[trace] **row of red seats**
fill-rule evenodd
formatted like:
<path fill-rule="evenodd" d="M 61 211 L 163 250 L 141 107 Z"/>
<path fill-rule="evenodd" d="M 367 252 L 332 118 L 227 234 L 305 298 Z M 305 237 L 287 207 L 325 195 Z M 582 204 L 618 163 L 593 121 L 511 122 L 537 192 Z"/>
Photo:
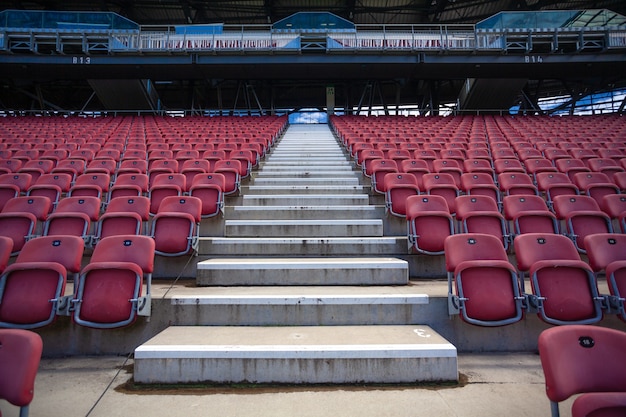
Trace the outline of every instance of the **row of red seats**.
<path fill-rule="evenodd" d="M 132 324 L 139 315 L 150 315 L 151 279 L 154 263 L 155 240 L 147 236 L 131 235 L 112 236 L 99 240 L 86 266 L 82 267 L 84 248 L 81 237 L 66 235 L 36 237 L 26 242 L 13 264 L 7 266 L 3 261 L 0 279 L 0 327 L 23 329 L 33 329 L 51 325 L 59 315 L 71 316 L 73 321 L 79 325 L 102 329 L 123 327 Z M 0 260 L 4 261 L 13 250 L 11 239 L 0 236 Z M 69 277 L 74 281 L 74 292 L 66 296 L 66 285 Z M 147 289 L 144 296 L 144 283 Z"/>
<path fill-rule="evenodd" d="M 585 237 L 591 234 L 603 233 L 626 234 L 626 195 L 607 196 L 611 203 L 612 214 L 605 213 L 590 196 L 556 196 L 554 202 L 554 211 L 550 210 L 540 197 L 532 195 L 515 195 L 505 196 L 503 200 L 504 210 L 500 210 L 494 199 L 483 195 L 463 195 L 455 198 L 456 216 L 451 215 L 445 198 L 439 195 L 412 195 L 405 200 L 409 250 L 418 253 L 432 255 L 444 254 L 445 248 L 444 244 L 447 237 L 459 233 L 484 233 L 497 237 L 506 251 L 516 236 L 538 232 L 564 235 L 570 238 L 579 252 L 586 253 L 588 249 L 585 243 Z"/>
<path fill-rule="evenodd" d="M 511 264 L 500 240 L 491 235 L 479 233 L 468 233 L 449 236 L 445 241 L 445 255 L 448 278 L 449 314 L 459 314 L 466 323 L 482 326 L 501 326 L 518 322 L 528 313 L 535 313 L 544 321 L 553 325 L 598 323 L 605 314 L 617 314 L 619 318 L 626 321 L 623 298 L 626 293 L 626 235 L 601 233 L 589 235 L 585 239 L 588 250 L 589 262 L 584 262 L 570 239 L 558 234 L 531 233 L 516 236 L 514 242 L 517 265 Z M 610 294 L 602 295 L 598 290 L 597 275 L 601 273 L 606 275 Z M 530 293 L 525 290 L 525 279 L 529 279 L 531 286 Z"/>
<path fill-rule="evenodd" d="M 84 247 L 95 247 L 102 240 L 110 236 L 125 235 L 144 235 L 154 239 L 156 254 L 164 256 L 178 256 L 194 253 L 197 249 L 202 209 L 202 200 L 194 196 L 169 195 L 160 197 L 155 213 L 150 213 L 152 200 L 144 196 L 116 197 L 109 201 L 105 211 L 101 213 L 101 200 L 95 196 L 66 197 L 60 200 L 56 208 L 52 212 L 50 199 L 43 196 L 19 196 L 9 200 L 0 214 L 0 235 L 11 239 L 12 255 L 19 255 L 30 240 L 40 236 L 51 236 L 70 235 L 80 238 Z"/>

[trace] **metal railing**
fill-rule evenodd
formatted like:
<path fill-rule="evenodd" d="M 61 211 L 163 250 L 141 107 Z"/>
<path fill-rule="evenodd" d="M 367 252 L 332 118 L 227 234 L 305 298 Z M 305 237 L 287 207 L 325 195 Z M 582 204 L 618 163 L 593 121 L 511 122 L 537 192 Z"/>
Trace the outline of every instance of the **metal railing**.
<path fill-rule="evenodd" d="M 526 29 L 478 29 L 473 25 L 357 25 L 355 31 L 316 33 L 316 49 L 324 49 L 328 52 L 363 52 L 460 51 L 532 52 L 541 47 L 541 53 L 558 51 L 579 52 L 586 49 L 597 51 L 626 48 L 626 27 L 602 27 Z M 307 31 L 297 31 L 286 33 L 272 30 L 270 25 L 224 25 L 222 30 L 212 33 L 181 33 L 175 26 L 143 26 L 137 31 L 103 30 L 55 30 L 0 28 L 0 50 L 11 51 L 29 51 L 35 53 L 64 53 L 78 49 L 81 53 L 187 53 L 252 52 L 301 52 L 306 49 Z"/>

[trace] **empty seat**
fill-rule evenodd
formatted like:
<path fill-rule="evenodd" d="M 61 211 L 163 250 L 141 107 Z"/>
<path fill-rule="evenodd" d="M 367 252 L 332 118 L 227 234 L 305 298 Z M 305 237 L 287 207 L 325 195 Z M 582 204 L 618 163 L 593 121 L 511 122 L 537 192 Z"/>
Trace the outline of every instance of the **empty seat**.
<path fill-rule="evenodd" d="M 626 296 L 626 235 L 622 234 L 613 234 L 602 233 L 586 236 L 584 245 L 588 248 L 587 252 L 589 263 L 593 270 L 597 272 L 604 271 L 611 296 L 609 299 L 611 308 L 615 309 L 621 319 L 626 322 L 626 312 L 624 304 L 624 299 Z"/>
<path fill-rule="evenodd" d="M 590 169 L 586 165 L 583 160 L 575 158 L 569 159 L 560 159 L 554 162 L 558 170 L 559 171 L 567 175 L 572 182 L 574 179 L 574 174 L 582 172 L 590 172 Z"/>
<path fill-rule="evenodd" d="M 151 184 L 148 192 L 148 196 L 150 200 L 150 214 L 156 214 L 163 199 L 169 196 L 178 196 L 182 195 L 186 187 L 186 179 L 183 174 L 175 173 L 164 173 L 155 177 Z"/>
<path fill-rule="evenodd" d="M 122 173 L 117 176 L 115 181 L 109 191 L 108 196 L 109 200 L 117 197 L 130 196 L 141 196 L 146 194 L 148 190 L 149 178 L 147 174 L 131 172 L 133 173 Z"/>
<path fill-rule="evenodd" d="M 626 194 L 611 194 L 604 196 L 600 204 L 601 210 L 607 214 L 618 225 L 617 229 L 614 225 L 614 231 L 621 230 L 622 233 L 626 233 Z"/>
<path fill-rule="evenodd" d="M 13 184 L 0 184 L 0 213 L 7 202 L 11 199 L 20 196 L 20 189 L 17 185 Z"/>
<path fill-rule="evenodd" d="M 160 205 L 158 213 L 154 217 L 152 221 L 152 235 L 155 241 L 155 250 L 157 254 L 165 256 L 178 256 L 188 254 L 196 250 L 197 248 L 199 229 L 199 223 L 201 219 L 202 206 L 202 202 L 199 198 L 191 196 L 170 196 L 164 198 Z"/>
<path fill-rule="evenodd" d="M 33 238 L 36 234 L 41 232 L 41 224 L 47 220 L 51 205 L 50 199 L 43 196 L 19 196 L 7 201 L 0 215 L 0 235 L 10 237 L 13 241 L 13 245 L 14 255 L 19 252 L 27 240 Z"/>
<path fill-rule="evenodd" d="M 444 242 L 446 237 L 454 234 L 454 224 L 445 198 L 438 195 L 418 195 L 406 197 L 406 211 L 409 249 L 415 252 L 430 255 L 444 254 Z"/>
<path fill-rule="evenodd" d="M 503 201 L 503 206 L 505 218 L 513 224 L 513 233 L 516 235 L 527 233 L 559 233 L 557 217 L 548 208 L 545 201 L 540 196 L 526 195 L 515 195 L 511 196 L 506 196 Z"/>
<path fill-rule="evenodd" d="M 520 288 L 517 273 L 514 267 L 509 261 L 500 239 L 491 235 L 476 233 L 470 234 L 456 234 L 445 239 L 445 259 L 448 278 L 448 288 L 449 310 L 450 314 L 460 314 L 463 320 L 471 324 L 491 327 L 511 324 L 523 319 L 523 299 Z"/>
<path fill-rule="evenodd" d="M 111 179 L 109 173 L 93 172 L 91 173 L 85 173 L 77 177 L 73 185 L 68 192 L 68 196 L 92 196 L 101 199 L 109 191 Z"/>
<path fill-rule="evenodd" d="M 392 215 L 405 218 L 406 216 L 406 201 L 409 196 L 419 195 L 420 193 L 416 177 L 412 174 L 408 173 L 403 173 L 393 172 L 385 175 L 384 179 L 385 199 L 385 205 L 388 213 L 392 214 Z"/>
<path fill-rule="evenodd" d="M 82 270 L 71 302 L 74 322 L 80 325 L 96 328 L 115 328 L 127 326 L 133 323 L 139 315 L 150 315 L 151 276 L 154 268 L 155 241 L 148 236 L 111 236 L 99 241 L 94 250 L 89 263 Z M 146 285 L 146 295 L 142 297 L 144 281 Z"/>
<path fill-rule="evenodd" d="M 561 232 L 566 233 L 574 242 L 580 252 L 585 253 L 584 238 L 588 235 L 598 233 L 613 233 L 612 221 L 608 215 L 601 210 L 598 204 L 592 197 L 580 195 L 581 196 L 571 196 L 564 195 L 555 197 L 553 204 L 554 210 L 558 219 L 564 222 L 564 227 L 560 228 Z"/>
<path fill-rule="evenodd" d="M 498 182 L 501 192 L 506 195 L 538 195 L 538 191 L 529 175 L 523 173 L 513 172 L 504 172 L 498 175 Z"/>
<path fill-rule="evenodd" d="M 445 173 L 429 173 L 422 176 L 424 190 L 431 195 L 438 195 L 444 197 L 448 206 L 449 212 L 454 215 L 456 212 L 456 203 L 455 201 L 460 192 L 452 175 Z"/>
<path fill-rule="evenodd" d="M 202 174 L 211 172 L 211 164 L 208 160 L 200 159 L 191 159 L 184 161 L 181 167 L 180 172 L 184 175 L 186 179 L 185 183 L 187 188 L 185 191 L 189 191 L 189 187 L 192 185 L 194 177 L 199 174 Z"/>
<path fill-rule="evenodd" d="M 421 190 L 423 189 L 423 183 L 422 178 L 424 174 L 430 173 L 427 162 L 423 160 L 417 159 L 407 159 L 400 162 L 399 171 L 405 173 L 409 173 L 414 175 Z"/>
<path fill-rule="evenodd" d="M 16 173 L 0 174 L 0 185 L 12 184 L 18 187 L 21 194 L 25 194 L 30 186 L 32 182 L 32 178 L 31 174 L 26 173 L 22 173 L 14 172 Z"/>
<path fill-rule="evenodd" d="M 596 279 L 589 265 L 582 261 L 574 244 L 566 236 L 554 234 L 534 233 L 529 233 L 516 236 L 514 244 L 518 268 L 521 271 L 528 272 L 534 297 L 528 299 L 531 306 L 536 307 L 540 318 L 545 322 L 556 325 L 571 324 L 589 324 L 599 322 L 602 318 L 602 298 L 599 294 Z"/>
<path fill-rule="evenodd" d="M 67 159 L 63 160 L 60 160 L 50 173 L 64 173 L 68 174 L 72 176 L 72 181 L 75 181 L 78 175 L 83 174 L 86 167 L 85 161 L 81 159 Z"/>
<path fill-rule="evenodd" d="M 467 173 L 484 173 L 490 175 L 493 179 L 495 172 L 490 159 L 479 159 L 473 158 L 475 159 L 468 159 L 463 162 L 464 172 Z"/>
<path fill-rule="evenodd" d="M 534 159 L 529 159 L 523 162 L 526 168 L 526 172 L 534 177 L 539 173 L 548 172 L 557 172 L 556 168 L 551 160 L 544 158 L 532 158 Z"/>
<path fill-rule="evenodd" d="M 626 415 L 626 352 L 623 348 L 626 344 L 626 333 L 618 330 L 594 326 L 572 325 L 546 329 L 540 335 L 538 341 L 539 354 L 544 375 L 546 393 L 551 405 L 552 417 L 559 417 L 559 403 L 576 394 L 582 394 L 575 399 L 572 406 L 572 417 L 614 417 Z"/>
<path fill-rule="evenodd" d="M 525 173 L 526 171 L 524 167 L 520 161 L 516 159 L 495 159 L 494 162 L 494 169 L 497 174 L 501 174 L 507 172 L 512 172 Z"/>
<path fill-rule="evenodd" d="M 93 234 L 92 225 L 100 218 L 101 201 L 98 197 L 90 196 L 78 197 L 74 196 L 65 198 L 60 201 L 56 209 L 48 218 L 44 226 L 43 235 L 48 236 L 69 235 L 82 237 L 85 243 L 90 244 Z"/>
<path fill-rule="evenodd" d="M 552 207 L 552 202 L 555 196 L 562 195 L 578 195 L 579 193 L 578 187 L 572 183 L 570 179 L 566 174 L 559 172 L 545 172 L 536 174 L 536 179 L 538 190 L 544 193 L 546 201 L 549 207 Z"/>
<path fill-rule="evenodd" d="M 65 290 L 68 274 L 76 274 L 80 271 L 84 244 L 81 238 L 71 236 L 57 236 L 53 237 L 38 237 L 25 243 L 15 262 L 7 268 L 0 278 L 0 327 L 31 329 L 42 327 L 52 323 L 63 306 L 62 300 Z"/>
<path fill-rule="evenodd" d="M 95 159 L 89 162 L 86 168 L 85 173 L 104 173 L 110 176 L 114 175 L 117 169 L 117 161 L 111 158 L 103 158 L 101 159 Z"/>
<path fill-rule="evenodd" d="M 48 174 L 44 174 L 38 178 L 35 184 L 31 185 L 27 192 L 27 195 L 32 196 L 44 196 L 49 198 L 52 204 L 50 208 L 51 212 L 56 206 L 61 198 L 68 193 L 72 182 L 72 178 L 70 174 L 64 173 L 52 173 Z"/>
<path fill-rule="evenodd" d="M 234 194 L 239 191 L 241 178 L 240 174 L 241 170 L 241 162 L 236 160 L 231 160 L 228 159 L 216 161 L 214 169 L 215 172 L 224 175 L 226 181 L 225 182 L 224 194 L 227 195 Z"/>
<path fill-rule="evenodd" d="M 578 187 L 580 191 L 593 198 L 600 204 L 604 195 L 615 194 L 619 194 L 620 190 L 618 186 L 610 180 L 608 176 L 599 172 L 582 172 L 574 175 L 574 184 Z"/>
<path fill-rule="evenodd" d="M 463 169 L 461 164 L 459 161 L 452 159 L 436 159 L 432 161 L 433 168 L 433 172 L 438 173 L 445 173 L 449 174 L 454 178 L 456 187 L 461 187 L 461 176 L 463 173 Z"/>
<path fill-rule="evenodd" d="M 461 191 L 469 195 L 483 195 L 491 198 L 498 203 L 500 202 L 500 195 L 499 190 L 495 183 L 491 174 L 483 172 L 469 172 L 463 174 L 461 177 Z"/>
<path fill-rule="evenodd" d="M 0 398 L 6 400 L 11 404 L 20 408 L 19 417 L 28 417 L 30 404 L 34 395 L 35 381 L 43 349 L 42 337 L 33 331 L 18 329 L 0 329 L 0 366 Z"/>
<path fill-rule="evenodd" d="M 144 196 L 132 196 L 128 197 L 116 197 L 110 201 L 105 212 L 98 221 L 95 236 L 95 241 L 92 241 L 92 246 L 96 244 L 98 240 L 111 236 L 145 234 L 146 230 L 145 225 L 150 216 L 150 200 Z"/>
<path fill-rule="evenodd" d="M 384 178 L 386 174 L 390 173 L 394 173 L 398 172 L 397 164 L 394 160 L 390 159 L 376 159 L 372 160 L 369 166 L 370 171 L 371 185 L 373 190 L 381 194 L 385 194 L 385 187 Z"/>
<path fill-rule="evenodd" d="M 509 236 L 505 220 L 503 216 L 500 212 L 496 201 L 488 196 L 480 195 L 461 195 L 456 198 L 456 217 L 460 224 L 460 229 L 461 233 L 476 233 L 489 234 L 498 238 L 502 243 L 505 250 L 509 247 Z"/>
<path fill-rule="evenodd" d="M 224 205 L 224 191 L 226 180 L 223 174 L 217 173 L 203 173 L 195 176 L 192 184 L 189 190 L 189 195 L 200 199 L 202 204 L 201 217 L 206 218 L 215 216 L 222 212 Z"/>

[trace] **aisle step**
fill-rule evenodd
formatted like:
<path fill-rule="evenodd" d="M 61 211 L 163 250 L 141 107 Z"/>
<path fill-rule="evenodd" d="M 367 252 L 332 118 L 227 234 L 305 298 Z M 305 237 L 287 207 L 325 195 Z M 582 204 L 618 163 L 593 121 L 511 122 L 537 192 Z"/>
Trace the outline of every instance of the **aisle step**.
<path fill-rule="evenodd" d="M 277 258 L 261 258 L 237 257 L 235 258 L 215 258 L 200 262 L 197 266 L 197 284 L 201 286 L 239 286 L 243 285 L 260 286 L 274 286 L 297 285 L 303 286 L 330 285 L 407 285 L 409 278 L 408 262 L 394 258 L 364 258 L 360 257 L 342 258 L 313 258 L 309 257 Z"/>
<path fill-rule="evenodd" d="M 207 327 L 193 326 L 170 327 L 136 349 L 134 357 L 134 380 L 139 383 L 287 383 L 291 384 L 408 383 L 431 381 L 458 381 L 457 349 L 428 326 L 416 325 L 399 326 L 274 326 L 270 327 L 248 326 Z"/>
<path fill-rule="evenodd" d="M 376 237 L 383 236 L 383 219 L 338 219 L 334 220 L 324 219 L 315 219 L 307 220 L 303 219 L 287 220 L 282 219 L 270 220 L 257 220 L 247 219 L 245 220 L 225 220 L 224 225 L 224 236 L 229 237 L 262 237 L 266 236 L 279 237 L 336 237 L 367 236 Z"/>

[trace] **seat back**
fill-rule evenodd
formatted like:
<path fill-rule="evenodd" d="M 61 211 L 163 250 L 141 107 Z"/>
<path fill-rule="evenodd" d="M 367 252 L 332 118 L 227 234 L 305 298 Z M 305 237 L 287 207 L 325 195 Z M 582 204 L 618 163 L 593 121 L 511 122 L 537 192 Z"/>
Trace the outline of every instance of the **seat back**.
<path fill-rule="evenodd" d="M 43 349 L 43 343 L 41 337 L 36 333 L 31 331 L 18 329 L 0 329 L 0 398 L 6 399 L 10 403 L 21 408 L 20 415 L 28 415 L 28 407 L 34 396 L 35 380 Z"/>
<path fill-rule="evenodd" d="M 142 196 L 135 196 L 131 197 L 116 197 L 110 200 L 105 213 L 116 213 L 133 212 L 139 214 L 144 222 L 145 221 L 149 220 L 150 201 L 148 197 Z"/>
<path fill-rule="evenodd" d="M 540 335 L 538 341 L 538 347 L 545 380 L 546 394 L 551 402 L 556 403 L 563 401 L 575 394 L 593 392 L 626 392 L 626 333 L 613 329 L 593 326 L 579 325 L 569 325 L 546 329 Z"/>

